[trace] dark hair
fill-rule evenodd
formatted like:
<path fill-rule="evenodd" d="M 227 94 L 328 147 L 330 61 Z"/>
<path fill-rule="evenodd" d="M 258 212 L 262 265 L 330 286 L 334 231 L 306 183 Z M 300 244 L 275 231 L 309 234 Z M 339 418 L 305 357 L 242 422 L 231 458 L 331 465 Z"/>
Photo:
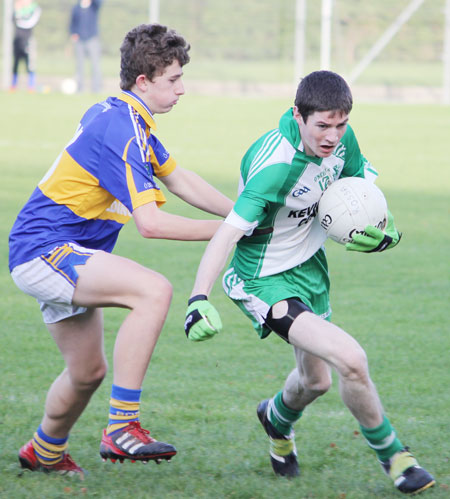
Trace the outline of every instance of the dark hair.
<path fill-rule="evenodd" d="M 125 90 L 129 90 L 135 83 L 138 76 L 142 74 L 146 75 L 151 81 L 155 75 L 162 74 L 165 67 L 169 66 L 174 60 L 178 60 L 181 67 L 189 62 L 190 58 L 188 54 L 190 46 L 183 37 L 179 35 L 173 30 L 158 24 L 142 24 L 129 31 L 126 35 L 120 49 L 121 55 L 120 80 L 120 87 Z"/>
<path fill-rule="evenodd" d="M 295 105 L 303 119 L 306 122 L 309 115 L 317 111 L 339 111 L 348 115 L 352 108 L 352 96 L 350 88 L 341 76 L 331 71 L 322 70 L 310 73 L 302 79 L 297 89 L 295 100 Z"/>

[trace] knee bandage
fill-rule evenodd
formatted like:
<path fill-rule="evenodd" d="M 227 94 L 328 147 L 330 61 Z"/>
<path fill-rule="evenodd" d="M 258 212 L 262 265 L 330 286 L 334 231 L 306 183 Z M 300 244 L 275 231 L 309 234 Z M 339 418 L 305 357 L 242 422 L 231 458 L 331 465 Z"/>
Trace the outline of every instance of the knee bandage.
<path fill-rule="evenodd" d="M 271 330 L 277 334 L 287 342 L 289 343 L 288 336 L 289 330 L 296 318 L 302 313 L 306 311 L 312 312 L 311 309 L 297 298 L 290 298 L 286 300 L 288 307 L 286 314 L 279 318 L 273 318 L 272 313 L 273 306 L 269 311 L 265 323 Z"/>

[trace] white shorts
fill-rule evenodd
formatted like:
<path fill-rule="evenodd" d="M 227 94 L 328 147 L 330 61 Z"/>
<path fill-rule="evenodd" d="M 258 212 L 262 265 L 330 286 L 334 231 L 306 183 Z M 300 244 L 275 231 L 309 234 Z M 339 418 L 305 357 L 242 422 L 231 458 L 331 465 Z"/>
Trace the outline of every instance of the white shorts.
<path fill-rule="evenodd" d="M 75 315 L 84 313 L 87 308 L 73 305 L 72 301 L 78 276 L 74 266 L 84 264 L 97 250 L 88 249 L 72 243 L 68 243 L 53 249 L 49 253 L 40 256 L 17 266 L 12 270 L 11 275 L 16 285 L 24 292 L 36 298 L 39 304 L 45 323 L 54 323 Z"/>

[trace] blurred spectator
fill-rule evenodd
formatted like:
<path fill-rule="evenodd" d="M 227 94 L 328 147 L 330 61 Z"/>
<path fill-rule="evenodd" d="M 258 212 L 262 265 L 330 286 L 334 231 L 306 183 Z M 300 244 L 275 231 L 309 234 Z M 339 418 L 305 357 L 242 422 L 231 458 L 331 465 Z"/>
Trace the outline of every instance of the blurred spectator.
<path fill-rule="evenodd" d="M 100 92 L 101 88 L 101 72 L 100 68 L 101 50 L 98 22 L 99 11 L 103 0 L 78 0 L 77 4 L 72 8 L 70 23 L 70 31 L 71 39 L 74 45 L 76 61 L 76 69 L 77 89 L 79 93 L 85 90 L 84 80 L 85 58 L 88 57 L 91 63 L 91 87 L 93 92 Z"/>
<path fill-rule="evenodd" d="M 41 9 L 35 0 L 15 0 L 14 5 L 13 20 L 15 28 L 13 43 L 13 70 L 11 90 L 16 90 L 18 83 L 18 69 L 20 61 L 24 59 L 28 76 L 28 91 L 35 91 L 35 69 L 36 43 L 33 34 L 33 29 L 39 21 L 41 14 Z"/>

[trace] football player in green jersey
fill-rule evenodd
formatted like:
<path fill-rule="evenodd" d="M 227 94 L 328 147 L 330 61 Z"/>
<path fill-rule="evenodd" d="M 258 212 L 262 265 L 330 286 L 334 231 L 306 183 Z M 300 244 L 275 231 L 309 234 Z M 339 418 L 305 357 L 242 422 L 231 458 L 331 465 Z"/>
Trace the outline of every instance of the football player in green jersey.
<path fill-rule="evenodd" d="M 200 264 L 187 311 L 185 330 L 190 340 L 201 341 L 210 338 L 222 329 L 221 317 L 207 298 L 231 251 L 235 247 L 234 255 L 222 281 L 226 293 L 250 319 L 262 339 L 273 331 L 293 346 L 297 365 L 288 376 L 282 391 L 258 404 L 257 415 L 269 438 L 271 464 L 276 474 L 291 477 L 299 474 L 293 427 L 306 407 L 331 387 L 331 369 L 337 371 L 342 400 L 359 423 L 368 444 L 375 452 L 383 468 L 401 492 L 416 493 L 431 487 L 435 482 L 433 477 L 423 469 L 397 436 L 385 413 L 369 373 L 366 354 L 355 339 L 330 321 L 329 282 L 327 263 L 323 246 L 326 236 L 316 216 L 319 200 L 324 189 L 338 178 L 353 176 L 375 179 L 376 171 L 361 153 L 355 136 L 348 122 L 352 104 L 351 91 L 342 77 L 330 71 L 316 71 L 303 78 L 297 89 L 294 106 L 281 117 L 279 127 L 266 133 L 251 146 L 242 160 L 239 196 L 233 209 L 208 245 Z M 398 244 L 400 237 L 390 213 L 385 232 L 369 225 L 364 233 L 346 245 L 348 250 L 367 252 L 383 251 Z"/>

